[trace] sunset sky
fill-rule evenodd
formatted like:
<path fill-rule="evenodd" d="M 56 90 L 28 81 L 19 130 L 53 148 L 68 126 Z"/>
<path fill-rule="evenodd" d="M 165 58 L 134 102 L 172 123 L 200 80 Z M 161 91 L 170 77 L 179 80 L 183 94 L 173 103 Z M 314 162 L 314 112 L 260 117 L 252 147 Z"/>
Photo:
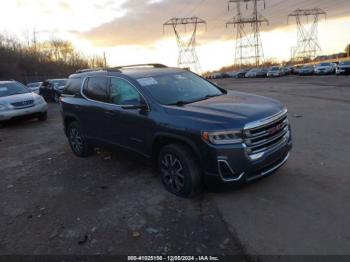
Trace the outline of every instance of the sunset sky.
<path fill-rule="evenodd" d="M 204 27 L 199 31 L 197 41 L 198 46 L 197 51 L 203 70 L 214 70 L 226 65 L 233 64 L 234 54 L 234 27 L 225 29 L 225 23 L 234 16 L 234 10 L 228 13 L 227 0 L 58 0 L 0 0 L 1 5 L 0 28 L 1 33 L 11 34 L 24 38 L 36 29 L 39 42 L 48 39 L 54 36 L 72 41 L 77 49 L 87 54 L 101 54 L 106 51 L 108 63 L 112 65 L 117 65 L 152 62 L 164 63 L 170 66 L 176 66 L 177 60 L 177 47 L 171 28 L 166 29 L 164 35 L 162 24 L 173 17 L 197 16 L 207 21 L 208 25 L 206 32 Z M 270 25 L 262 27 L 262 38 L 265 57 L 281 60 L 290 58 L 290 48 L 296 44 L 296 26 L 294 20 L 287 24 L 287 14 L 298 8 L 322 8 L 328 12 L 327 20 L 320 20 L 319 37 L 323 53 L 328 54 L 343 51 L 347 43 L 350 43 L 350 0 L 266 0 L 266 9 L 260 6 L 261 14 L 270 20 Z M 244 13 L 248 14 L 252 11 L 243 5 Z"/>

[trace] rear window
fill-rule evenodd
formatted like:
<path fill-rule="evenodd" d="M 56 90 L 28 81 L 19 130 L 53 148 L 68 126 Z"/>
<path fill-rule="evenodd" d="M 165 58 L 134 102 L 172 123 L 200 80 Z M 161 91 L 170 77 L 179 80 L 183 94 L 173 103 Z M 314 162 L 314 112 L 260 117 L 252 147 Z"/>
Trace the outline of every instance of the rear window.
<path fill-rule="evenodd" d="M 63 95 L 75 95 L 79 93 L 80 93 L 80 91 L 82 83 L 82 79 L 80 78 L 71 78 L 70 80 L 69 78 L 66 84 L 65 88 L 63 92 Z"/>

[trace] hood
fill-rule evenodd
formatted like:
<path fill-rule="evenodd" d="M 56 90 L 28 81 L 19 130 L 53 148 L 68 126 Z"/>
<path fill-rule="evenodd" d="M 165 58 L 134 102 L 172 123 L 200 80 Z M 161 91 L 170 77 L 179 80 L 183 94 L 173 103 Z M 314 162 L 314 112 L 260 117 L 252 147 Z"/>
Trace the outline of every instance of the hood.
<path fill-rule="evenodd" d="M 180 106 L 165 106 L 166 111 L 175 118 L 178 118 L 178 123 L 185 123 L 193 125 L 205 125 L 206 129 L 210 125 L 210 130 L 221 129 L 243 128 L 245 124 L 269 117 L 279 113 L 284 109 L 283 105 L 277 101 L 269 98 L 245 93 L 229 91 L 227 95 L 216 97 L 179 107 Z"/>
<path fill-rule="evenodd" d="M 39 95 L 37 95 L 33 93 L 24 93 L 26 94 L 11 95 L 13 96 L 0 97 L 0 104 L 9 105 L 13 103 L 16 103 L 31 100 L 36 100 L 38 96 Z"/>

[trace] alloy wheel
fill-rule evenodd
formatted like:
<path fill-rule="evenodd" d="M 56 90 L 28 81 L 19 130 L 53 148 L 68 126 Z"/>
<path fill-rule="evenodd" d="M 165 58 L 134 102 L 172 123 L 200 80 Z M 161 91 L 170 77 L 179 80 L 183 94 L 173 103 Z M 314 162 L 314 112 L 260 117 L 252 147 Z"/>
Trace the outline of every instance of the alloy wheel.
<path fill-rule="evenodd" d="M 174 154 L 168 153 L 163 156 L 163 157 L 161 161 L 161 167 L 160 169 L 162 173 L 164 184 L 173 192 L 180 192 L 183 188 L 185 184 L 185 177 L 183 173 L 184 170 L 182 165 L 180 161 Z"/>
<path fill-rule="evenodd" d="M 71 128 L 70 131 L 70 142 L 74 151 L 80 154 L 83 150 L 83 140 L 78 129 L 76 128 Z"/>

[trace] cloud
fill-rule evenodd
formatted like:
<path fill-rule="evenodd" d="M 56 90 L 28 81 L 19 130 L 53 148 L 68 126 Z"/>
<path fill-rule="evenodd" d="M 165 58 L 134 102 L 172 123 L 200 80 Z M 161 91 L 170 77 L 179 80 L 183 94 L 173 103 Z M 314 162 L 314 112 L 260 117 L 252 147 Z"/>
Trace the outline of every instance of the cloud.
<path fill-rule="evenodd" d="M 198 39 L 199 43 L 220 39 L 225 39 L 232 38 L 234 34 L 234 28 L 229 29 L 225 29 L 225 23 L 233 17 L 235 13 L 234 8 L 228 13 L 227 0 L 127 0 L 120 8 L 126 12 L 125 15 L 81 33 L 79 33 L 79 37 L 91 41 L 94 45 L 107 47 L 111 46 L 126 45 L 151 45 L 167 36 L 171 36 L 171 28 L 167 28 L 165 37 L 163 34 L 162 24 L 166 21 L 173 17 L 197 16 L 208 21 L 208 30 L 205 32 L 200 30 Z M 270 26 L 262 26 L 262 30 L 269 31 L 287 25 L 287 14 L 298 8 L 313 8 L 317 7 L 326 10 L 329 18 L 343 17 L 349 14 L 350 10 L 349 0 L 335 0 L 331 1 L 327 0 L 266 0 L 266 9 L 263 9 L 263 5 L 260 1 L 260 10 L 263 15 L 270 20 Z M 252 7 L 242 4 L 243 15 L 250 15 Z"/>

